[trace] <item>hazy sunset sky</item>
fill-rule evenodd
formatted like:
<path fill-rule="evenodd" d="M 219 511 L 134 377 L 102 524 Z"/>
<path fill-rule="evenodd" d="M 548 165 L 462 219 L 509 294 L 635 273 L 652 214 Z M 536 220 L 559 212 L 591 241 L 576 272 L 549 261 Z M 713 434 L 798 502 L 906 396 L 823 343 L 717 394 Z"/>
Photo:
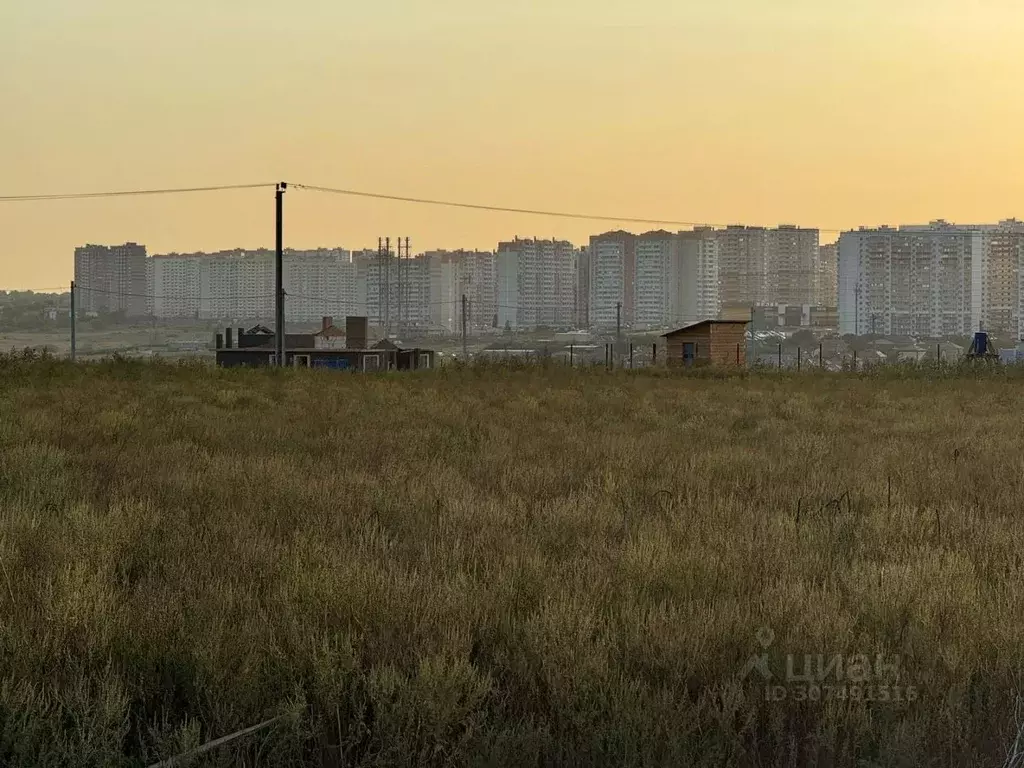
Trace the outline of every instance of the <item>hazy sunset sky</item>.
<path fill-rule="evenodd" d="M 4 0 L 0 13 L 0 195 L 285 181 L 503 205 L 717 223 L 796 224 L 826 228 L 933 220 L 990 221 L 1024 214 L 1024 4 L 1017 0 L 718 0 L 371 0 Z M 261 190 L 185 196 L 39 203 L 0 203 L 0 287 L 54 288 L 70 281 L 75 244 L 137 241 L 154 253 L 273 245 L 273 192 Z M 611 225 L 350 199 L 293 190 L 286 198 L 286 246 L 375 247 L 377 236 L 410 236 L 414 251 L 437 247 L 487 247 L 512 236 L 564 236 L 578 243 Z"/>

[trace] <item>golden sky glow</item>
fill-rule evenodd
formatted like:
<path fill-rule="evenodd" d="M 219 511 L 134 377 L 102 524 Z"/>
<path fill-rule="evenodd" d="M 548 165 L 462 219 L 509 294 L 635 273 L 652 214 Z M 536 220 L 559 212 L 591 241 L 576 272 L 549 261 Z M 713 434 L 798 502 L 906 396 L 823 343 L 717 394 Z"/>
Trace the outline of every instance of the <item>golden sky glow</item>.
<path fill-rule="evenodd" d="M 0 195 L 273 181 L 280 180 L 513 206 L 700 221 L 839 227 L 934 220 L 991 221 L 1024 213 L 1024 88 L 1024 4 L 1016 0 L 701 0 L 371 0 L 8 0 L 0 5 Z M 76 243 L 143 241 L 152 253 L 273 245 L 273 192 L 268 190 L 189 196 L 0 205 L 0 287 L 51 287 L 68 283 Z M 608 225 L 320 196 L 296 190 L 286 196 L 286 245 L 375 247 L 377 236 L 410 236 L 414 251 L 437 247 L 487 247 L 512 236 L 560 236 L 579 242 Z"/>

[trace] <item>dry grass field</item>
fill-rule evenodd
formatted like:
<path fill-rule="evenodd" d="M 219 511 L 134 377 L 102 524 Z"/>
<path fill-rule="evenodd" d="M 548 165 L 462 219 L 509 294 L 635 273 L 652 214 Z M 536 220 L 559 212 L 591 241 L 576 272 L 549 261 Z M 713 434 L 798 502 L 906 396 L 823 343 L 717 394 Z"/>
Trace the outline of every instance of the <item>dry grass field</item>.
<path fill-rule="evenodd" d="M 23 766 L 145 766 L 278 716 L 272 724 L 203 754 L 192 766 L 558 765 L 785 766 L 1002 765 L 1017 736 L 1024 666 L 1024 470 L 1021 405 L 1024 377 L 1015 372 L 879 371 L 872 374 L 732 375 L 481 368 L 376 377 L 313 371 L 242 371 L 117 361 L 83 366 L 6 357 L 0 368 L 0 764 Z"/>

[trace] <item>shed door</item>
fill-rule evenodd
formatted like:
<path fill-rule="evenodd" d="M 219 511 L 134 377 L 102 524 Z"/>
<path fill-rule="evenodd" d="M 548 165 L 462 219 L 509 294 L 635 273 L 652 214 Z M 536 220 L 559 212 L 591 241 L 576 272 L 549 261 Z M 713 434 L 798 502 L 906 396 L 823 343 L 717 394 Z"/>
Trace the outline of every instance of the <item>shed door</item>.
<path fill-rule="evenodd" d="M 683 342 L 683 360 L 685 364 L 691 364 L 696 358 L 696 342 Z"/>

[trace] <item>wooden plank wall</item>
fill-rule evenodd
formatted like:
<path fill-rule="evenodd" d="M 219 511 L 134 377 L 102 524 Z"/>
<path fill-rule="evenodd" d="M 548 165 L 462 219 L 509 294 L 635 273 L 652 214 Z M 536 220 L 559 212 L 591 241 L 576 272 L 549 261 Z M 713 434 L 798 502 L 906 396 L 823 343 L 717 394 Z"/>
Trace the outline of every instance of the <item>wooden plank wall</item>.
<path fill-rule="evenodd" d="M 746 365 L 746 326 L 741 324 L 723 324 L 712 326 L 711 363 L 715 365 Z M 737 347 L 739 351 L 739 362 L 737 362 Z"/>
<path fill-rule="evenodd" d="M 666 339 L 666 360 L 669 365 L 683 365 L 683 343 L 697 343 L 697 361 L 706 363 L 710 361 L 712 342 L 709 328 L 705 327 L 699 331 L 685 333 Z"/>
<path fill-rule="evenodd" d="M 681 365 L 683 361 L 683 343 L 697 343 L 697 364 L 708 364 L 722 366 L 746 365 L 746 341 L 745 336 L 746 326 L 739 324 L 710 325 L 698 331 L 681 333 L 673 337 L 664 339 L 663 346 L 659 348 L 659 353 L 664 354 L 664 359 L 668 365 Z M 737 347 L 739 352 L 737 361 Z"/>

